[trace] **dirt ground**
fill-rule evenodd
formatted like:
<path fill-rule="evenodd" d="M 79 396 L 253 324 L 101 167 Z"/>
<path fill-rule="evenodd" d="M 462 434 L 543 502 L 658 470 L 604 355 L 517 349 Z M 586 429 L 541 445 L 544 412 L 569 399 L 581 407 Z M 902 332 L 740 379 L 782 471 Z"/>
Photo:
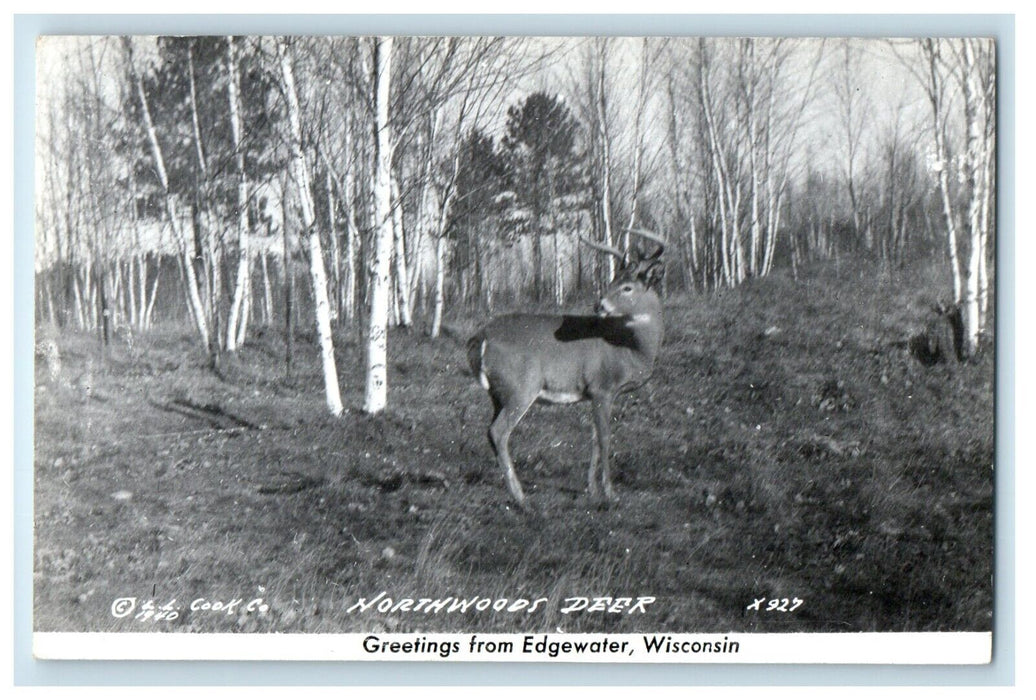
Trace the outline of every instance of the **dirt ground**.
<path fill-rule="evenodd" d="M 781 273 L 731 290 L 666 300 L 666 339 L 651 382 L 620 400 L 614 417 L 613 466 L 620 502 L 606 509 L 591 502 L 585 489 L 591 431 L 588 405 L 533 408 L 511 439 L 519 473 L 535 511 L 526 514 L 513 508 L 485 437 L 491 404 L 466 367 L 463 342 L 476 317 L 453 318 L 446 336 L 432 341 L 417 329 L 390 335 L 389 411 L 373 419 L 361 414 L 363 348 L 350 333 L 335 339 L 346 414 L 326 416 L 313 336 L 299 335 L 295 376 L 285 379 L 281 331 L 259 329 L 241 351 L 212 372 L 188 331 L 164 328 L 102 351 L 95 336 L 66 333 L 59 338 L 63 367 L 55 380 L 39 365 L 36 394 L 34 625 L 37 631 L 349 632 L 354 631 L 858 631 L 989 630 L 992 611 L 994 416 L 992 349 L 968 363 L 919 364 L 907 344 L 921 321 L 917 300 L 924 289 L 945 283 L 931 271 L 848 270 L 831 264 L 803 271 L 798 282 Z M 466 600 L 467 610 L 431 606 L 424 598 Z M 591 608 L 594 597 L 608 597 L 615 612 Z M 655 598 L 639 610 L 617 598 Z"/>

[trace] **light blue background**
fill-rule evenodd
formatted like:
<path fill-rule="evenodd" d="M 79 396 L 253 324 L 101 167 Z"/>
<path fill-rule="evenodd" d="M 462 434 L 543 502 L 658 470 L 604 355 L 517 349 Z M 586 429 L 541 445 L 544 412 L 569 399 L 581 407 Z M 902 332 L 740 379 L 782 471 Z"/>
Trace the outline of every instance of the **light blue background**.
<path fill-rule="evenodd" d="M 15 291 L 14 328 L 14 498 L 15 536 L 14 678 L 16 685 L 374 685 L 495 685 L 521 682 L 532 685 L 683 685 L 1009 685 L 1014 683 L 1015 659 L 1015 469 L 1014 440 L 1015 238 L 1015 23 L 1013 15 L 709 15 L 601 16 L 551 15 L 304 16 L 16 15 L 14 19 Z M 957 667 L 888 666 L 667 665 L 527 664 L 520 671 L 510 665 L 482 663 L 250 662 L 105 662 L 37 661 L 31 657 L 32 601 L 33 296 L 34 40 L 42 34 L 384 34 L 661 35 L 902 36 L 992 36 L 998 39 L 999 81 L 999 189 L 997 257 L 997 347 L 996 592 L 994 614 L 994 662 L 987 666 Z"/>

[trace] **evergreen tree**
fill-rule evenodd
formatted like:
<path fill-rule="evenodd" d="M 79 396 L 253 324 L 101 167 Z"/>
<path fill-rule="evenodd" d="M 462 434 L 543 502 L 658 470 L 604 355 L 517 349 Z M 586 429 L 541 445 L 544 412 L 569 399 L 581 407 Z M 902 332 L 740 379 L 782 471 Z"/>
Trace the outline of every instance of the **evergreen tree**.
<path fill-rule="evenodd" d="M 505 181 L 508 190 L 505 202 L 504 228 L 507 235 L 516 237 L 529 234 L 533 239 L 534 293 L 538 301 L 542 298 L 542 235 L 555 233 L 565 213 L 579 207 L 586 187 L 585 156 L 581 141 L 581 125 L 561 99 L 537 91 L 520 104 L 509 108 L 504 137 L 502 143 L 506 166 Z"/>

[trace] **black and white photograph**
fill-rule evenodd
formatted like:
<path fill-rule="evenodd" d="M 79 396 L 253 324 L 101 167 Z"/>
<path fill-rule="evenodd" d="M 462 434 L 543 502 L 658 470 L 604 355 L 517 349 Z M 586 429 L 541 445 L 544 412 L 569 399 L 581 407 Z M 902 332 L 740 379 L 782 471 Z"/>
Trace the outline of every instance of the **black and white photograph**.
<path fill-rule="evenodd" d="M 329 658 L 368 660 L 486 661 L 988 663 L 992 651 L 994 580 L 998 43 L 989 37 L 146 35 L 46 35 L 36 38 L 32 610 L 35 651 L 42 658 Z M 873 632 L 871 652 L 839 644 Z"/>

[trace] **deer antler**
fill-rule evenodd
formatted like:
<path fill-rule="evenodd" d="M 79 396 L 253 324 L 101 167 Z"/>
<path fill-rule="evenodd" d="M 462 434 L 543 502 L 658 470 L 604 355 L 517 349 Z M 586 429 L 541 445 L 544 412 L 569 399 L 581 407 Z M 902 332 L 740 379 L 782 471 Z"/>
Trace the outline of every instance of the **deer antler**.
<path fill-rule="evenodd" d="M 578 237 L 581 242 L 594 249 L 614 256 L 621 260 L 625 260 L 625 255 L 616 248 L 592 241 L 580 235 Z"/>
<path fill-rule="evenodd" d="M 650 258 L 658 258 L 665 249 L 666 243 L 665 239 L 655 233 L 642 229 L 632 228 L 628 228 L 627 231 L 634 234 L 655 242 L 659 247 L 657 251 Z"/>
<path fill-rule="evenodd" d="M 639 245 L 636 246 L 637 259 L 642 262 L 654 260 L 658 260 L 662 256 L 662 252 L 665 251 L 665 239 L 661 236 L 655 233 L 641 229 L 635 229 L 631 228 L 626 230 L 632 233 L 647 239 L 655 241 L 658 245 L 658 249 L 650 256 L 645 254 Z"/>

